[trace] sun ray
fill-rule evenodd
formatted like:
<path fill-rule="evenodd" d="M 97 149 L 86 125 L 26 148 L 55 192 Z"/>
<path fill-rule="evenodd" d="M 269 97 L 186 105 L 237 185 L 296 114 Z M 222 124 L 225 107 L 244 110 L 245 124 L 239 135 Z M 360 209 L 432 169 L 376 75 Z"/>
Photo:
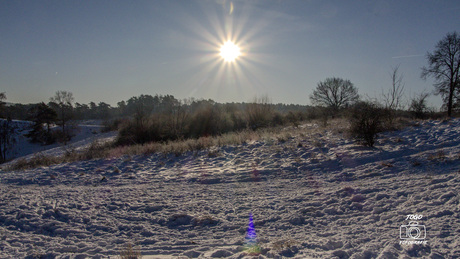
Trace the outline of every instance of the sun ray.
<path fill-rule="evenodd" d="M 184 8 L 182 18 L 188 30 L 184 33 L 183 31 L 177 31 L 174 35 L 181 35 L 189 44 L 189 48 L 193 50 L 194 54 L 178 63 L 177 73 L 189 75 L 188 81 L 182 85 L 188 92 L 187 96 L 193 97 L 197 96 L 221 99 L 234 98 L 247 98 L 262 91 L 266 92 L 267 81 L 272 77 L 262 72 L 266 69 L 273 70 L 277 63 L 272 53 L 266 53 L 266 46 L 272 41 L 272 33 L 267 33 L 268 25 L 262 22 L 248 23 L 252 11 L 243 8 L 241 3 L 233 5 L 233 12 L 229 13 L 227 8 L 223 15 L 219 12 L 219 8 L 214 5 L 202 4 L 203 17 L 199 19 L 190 16 Z M 187 65 L 198 61 L 198 66 Z"/>

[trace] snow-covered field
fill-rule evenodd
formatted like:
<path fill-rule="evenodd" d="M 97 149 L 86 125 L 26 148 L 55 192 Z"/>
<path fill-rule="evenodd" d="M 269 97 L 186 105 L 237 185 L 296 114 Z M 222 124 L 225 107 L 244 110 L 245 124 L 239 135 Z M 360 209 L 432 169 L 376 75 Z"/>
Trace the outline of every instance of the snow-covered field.
<path fill-rule="evenodd" d="M 339 134 L 311 125 L 304 125 L 304 133 L 284 141 L 255 141 L 243 145 L 222 147 L 215 150 L 188 154 L 178 157 L 158 154 L 71 163 L 24 171 L 0 172 L 0 258 L 56 258 L 116 257 L 127 243 L 133 243 L 145 258 L 243 258 L 247 254 L 243 250 L 250 212 L 253 214 L 255 228 L 261 252 L 256 258 L 422 258 L 460 258 L 460 204 L 459 200 L 460 140 L 460 119 L 448 121 L 427 121 L 400 131 L 382 134 L 375 148 L 365 148 Z M 419 240 L 403 239 L 418 234 Z M 423 244 L 407 244 L 403 241 L 417 241 Z"/>

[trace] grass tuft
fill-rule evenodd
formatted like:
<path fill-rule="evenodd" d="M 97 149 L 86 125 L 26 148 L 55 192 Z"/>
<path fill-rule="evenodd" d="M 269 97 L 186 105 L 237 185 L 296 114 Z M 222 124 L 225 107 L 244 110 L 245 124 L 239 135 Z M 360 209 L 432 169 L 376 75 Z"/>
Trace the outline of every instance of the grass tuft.
<path fill-rule="evenodd" d="M 281 251 L 287 248 L 290 248 L 299 245 L 299 242 L 293 239 L 284 239 L 282 240 L 278 240 L 272 243 L 272 249 L 276 251 Z"/>
<path fill-rule="evenodd" d="M 129 243 L 125 245 L 125 246 L 120 252 L 119 258 L 122 259 L 135 259 L 142 258 L 140 251 L 134 247 L 131 243 Z"/>

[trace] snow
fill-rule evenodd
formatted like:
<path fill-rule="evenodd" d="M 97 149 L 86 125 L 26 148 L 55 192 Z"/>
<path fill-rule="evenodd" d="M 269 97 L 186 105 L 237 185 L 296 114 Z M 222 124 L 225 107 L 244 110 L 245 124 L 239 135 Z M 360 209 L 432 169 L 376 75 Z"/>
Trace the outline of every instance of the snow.
<path fill-rule="evenodd" d="M 361 147 L 339 133 L 313 125 L 304 125 L 300 134 L 285 141 L 254 141 L 243 145 L 219 147 L 209 155 L 209 151 L 193 152 L 180 156 L 157 154 L 76 162 L 22 171 L 0 172 L 0 258 L 44 257 L 49 258 L 115 258 L 129 242 L 140 250 L 144 258 L 249 258 L 243 248 L 251 212 L 262 253 L 254 258 L 456 258 L 460 257 L 460 204 L 459 200 L 460 140 L 460 119 L 453 119 L 448 121 L 425 121 L 402 130 L 382 134 L 374 149 Z M 404 244 L 399 231 L 414 221 L 426 227 L 426 244 Z M 420 220 L 406 220 L 409 215 L 422 215 Z"/>
<path fill-rule="evenodd" d="M 96 140 L 101 142 L 113 140 L 116 136 L 116 132 L 112 132 L 100 133 L 103 127 L 100 121 L 79 121 L 75 128 L 71 131 L 75 136 L 65 145 L 61 143 L 57 143 L 50 145 L 43 145 L 39 143 L 31 143 L 29 138 L 25 136 L 30 130 L 32 122 L 26 121 L 14 120 L 13 122 L 16 128 L 16 143 L 11 153 L 8 158 L 12 160 L 2 165 L 4 167 L 12 164 L 20 158 L 30 159 L 39 153 L 44 155 L 57 156 L 63 155 L 66 151 L 75 150 L 83 150 Z M 58 127 L 53 125 L 52 129 Z"/>

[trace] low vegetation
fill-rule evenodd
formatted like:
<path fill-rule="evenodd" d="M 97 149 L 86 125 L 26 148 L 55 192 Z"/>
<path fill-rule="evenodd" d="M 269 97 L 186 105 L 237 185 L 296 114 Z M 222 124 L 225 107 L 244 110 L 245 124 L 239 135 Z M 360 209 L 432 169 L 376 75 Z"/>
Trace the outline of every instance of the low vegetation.
<path fill-rule="evenodd" d="M 120 252 L 120 254 L 118 258 L 123 259 L 135 259 L 142 258 L 141 253 L 138 248 L 129 243 L 125 245 L 125 246 Z"/>
<path fill-rule="evenodd" d="M 96 159 L 101 159 L 125 156 L 146 155 L 154 153 L 161 153 L 167 155 L 172 154 L 176 156 L 180 156 L 188 152 L 194 153 L 205 150 L 210 157 L 220 155 L 213 148 L 222 146 L 237 145 L 262 140 L 271 143 L 283 143 L 295 136 L 305 137 L 312 134 L 312 129 L 307 130 L 297 126 L 307 121 L 304 114 L 287 113 L 282 118 L 283 123 L 279 125 L 275 123 L 254 130 L 249 127 L 245 127 L 237 131 L 218 131 L 215 127 L 222 130 L 222 126 L 212 122 L 212 116 L 229 118 L 232 114 L 220 113 L 213 111 L 214 115 L 208 117 L 204 116 L 211 109 L 203 109 L 191 117 L 199 118 L 198 122 L 192 119 L 188 120 L 185 127 L 176 128 L 176 132 L 188 132 L 178 130 L 202 124 L 200 129 L 207 129 L 211 131 L 201 131 L 194 128 L 195 135 L 184 135 L 167 138 L 162 135 L 155 135 L 162 131 L 160 126 L 171 128 L 171 124 L 154 124 L 153 120 L 161 121 L 161 119 L 150 118 L 136 123 L 135 119 L 115 122 L 120 128 L 118 137 L 115 141 L 106 143 L 94 142 L 84 151 L 69 150 L 63 155 L 58 157 L 39 154 L 30 159 L 20 159 L 6 169 L 11 170 L 20 170 L 68 162 Z M 347 135 L 356 139 L 361 143 L 370 147 L 374 146 L 378 133 L 389 130 L 399 129 L 407 125 L 408 115 L 393 119 L 391 125 L 385 122 L 386 110 L 374 103 L 366 102 L 361 102 L 338 114 L 339 118 L 326 119 L 319 116 L 314 120 L 307 120 L 323 128 L 326 127 L 333 132 Z M 288 120 L 292 116 L 299 116 L 292 120 Z M 205 123 L 207 117 L 211 122 Z M 154 127 L 155 131 L 149 132 Z M 213 134 L 208 132 L 215 130 Z"/>
<path fill-rule="evenodd" d="M 161 153 L 167 155 L 172 154 L 179 156 L 189 152 L 196 152 L 204 150 L 208 151 L 210 156 L 219 155 L 212 150 L 213 147 L 232 145 L 238 145 L 258 140 L 283 141 L 287 139 L 292 133 L 286 133 L 281 126 L 272 128 L 267 128 L 254 131 L 250 130 L 245 130 L 238 132 L 232 132 L 216 136 L 206 136 L 195 139 L 175 140 L 160 142 L 153 142 L 141 144 L 123 145 L 119 145 L 115 142 L 102 143 L 95 141 L 86 150 L 82 151 L 69 150 L 63 155 L 58 157 L 54 156 L 46 156 L 39 153 L 30 159 L 19 159 L 7 168 L 7 170 L 21 170 L 34 168 L 42 166 L 49 166 L 55 164 L 85 160 L 111 158 L 125 156 L 146 155 L 154 153 Z"/>
<path fill-rule="evenodd" d="M 119 135 L 117 141 L 117 145 L 124 145 L 143 144 L 153 142 L 162 142 L 189 139 L 197 139 L 203 137 L 218 136 L 226 133 L 280 126 L 281 125 L 298 125 L 299 121 L 303 120 L 305 116 L 302 112 L 295 112 L 282 113 L 275 110 L 274 105 L 270 103 L 267 97 L 257 98 L 252 102 L 244 105 L 220 104 L 207 100 L 188 102 L 174 102 L 166 108 L 149 115 L 146 111 L 139 109 L 131 119 L 125 121 L 119 125 Z"/>
<path fill-rule="evenodd" d="M 364 145 L 371 147 L 373 147 L 378 133 L 383 131 L 383 109 L 376 104 L 369 102 L 360 102 L 353 107 L 350 118 L 350 132 L 352 136 L 359 140 L 363 142 Z"/>

